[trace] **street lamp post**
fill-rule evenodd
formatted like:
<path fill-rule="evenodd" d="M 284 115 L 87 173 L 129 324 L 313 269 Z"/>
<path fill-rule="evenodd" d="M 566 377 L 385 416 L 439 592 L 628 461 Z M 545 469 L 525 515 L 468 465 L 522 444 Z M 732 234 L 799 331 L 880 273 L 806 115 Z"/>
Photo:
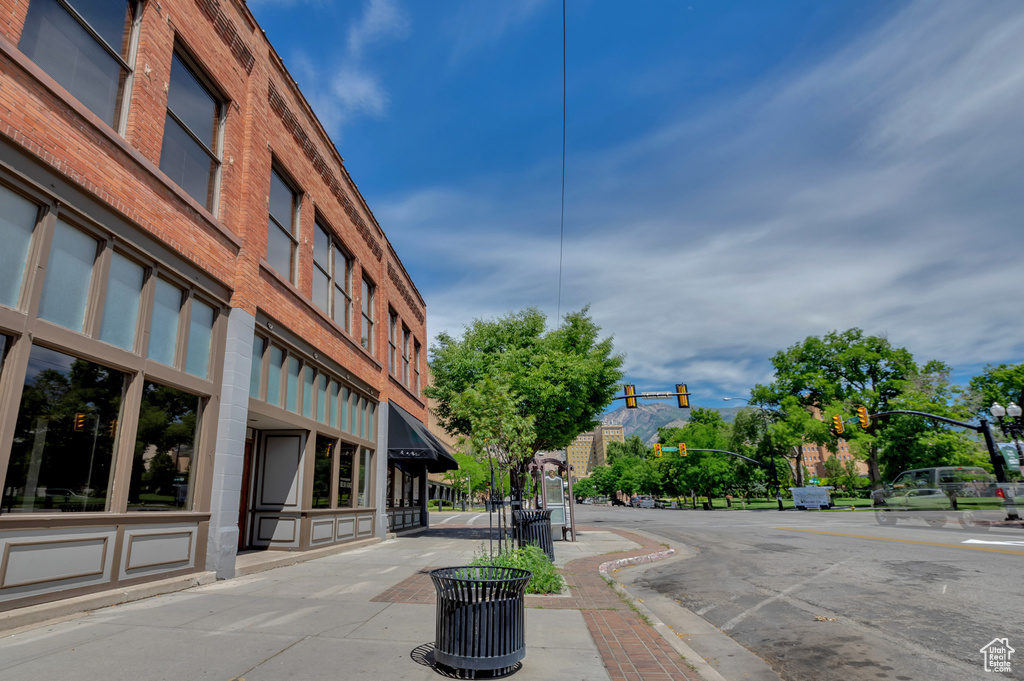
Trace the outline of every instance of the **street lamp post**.
<path fill-rule="evenodd" d="M 784 510 L 780 485 L 778 477 L 775 459 L 769 442 L 769 448 L 768 455 L 771 462 L 772 481 L 776 491 L 776 498 L 778 506 L 778 510 Z M 769 423 L 766 411 L 761 406 L 753 405 L 760 413 L 764 422 L 766 438 L 768 435 L 768 429 Z M 742 401 L 750 405 L 750 400 L 745 398 L 731 397 L 724 397 L 722 401 L 730 401 L 737 400 Z"/>
<path fill-rule="evenodd" d="M 1022 422 L 1022 408 L 1012 401 L 1008 406 L 1004 407 L 994 402 L 989 411 L 996 420 L 1004 435 L 1011 438 L 1018 455 L 1018 471 L 1020 465 L 1024 460 L 1020 439 L 1024 431 L 1024 422 Z M 1013 494 L 1007 492 L 1005 500 L 1008 506 L 1009 515 L 1014 516 L 1016 510 L 1013 504 Z M 1011 418 L 1013 422 L 1005 420 L 1007 416 Z"/>

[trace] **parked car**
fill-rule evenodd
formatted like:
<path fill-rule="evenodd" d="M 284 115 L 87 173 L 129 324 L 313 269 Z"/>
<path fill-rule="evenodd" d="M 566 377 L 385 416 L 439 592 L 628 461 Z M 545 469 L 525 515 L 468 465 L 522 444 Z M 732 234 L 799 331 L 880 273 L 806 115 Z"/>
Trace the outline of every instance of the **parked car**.
<path fill-rule="evenodd" d="M 633 498 L 631 505 L 634 507 L 639 508 L 655 508 L 655 502 L 652 496 L 648 495 L 644 495 Z"/>

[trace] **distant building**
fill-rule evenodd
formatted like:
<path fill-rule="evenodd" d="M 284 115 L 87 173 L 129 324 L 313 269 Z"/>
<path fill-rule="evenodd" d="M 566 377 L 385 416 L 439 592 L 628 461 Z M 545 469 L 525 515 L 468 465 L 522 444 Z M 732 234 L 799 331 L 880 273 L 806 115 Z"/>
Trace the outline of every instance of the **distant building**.
<path fill-rule="evenodd" d="M 624 442 L 624 432 L 622 424 L 602 424 L 595 428 L 591 458 L 591 467 L 595 466 L 606 465 L 607 461 L 607 447 L 610 442 Z"/>
<path fill-rule="evenodd" d="M 593 447 L 594 435 L 594 431 L 589 431 L 584 433 L 579 434 L 575 439 L 567 448 L 567 455 L 569 462 L 573 469 L 573 475 L 576 479 L 588 477 L 593 468 L 591 461 Z"/>
<path fill-rule="evenodd" d="M 607 447 L 609 442 L 624 442 L 624 433 L 622 424 L 601 424 L 595 430 L 579 434 L 567 449 L 570 464 L 573 468 L 573 475 L 576 479 L 588 477 L 596 466 L 607 465 Z"/>

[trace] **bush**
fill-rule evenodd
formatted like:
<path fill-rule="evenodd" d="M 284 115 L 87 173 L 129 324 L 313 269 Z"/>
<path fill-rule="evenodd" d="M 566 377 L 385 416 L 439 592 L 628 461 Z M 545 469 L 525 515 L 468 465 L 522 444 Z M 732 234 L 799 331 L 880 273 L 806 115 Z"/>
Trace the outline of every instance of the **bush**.
<path fill-rule="evenodd" d="M 541 594 L 557 593 L 561 591 L 564 585 L 564 580 L 547 556 L 538 546 L 527 546 L 522 548 L 503 552 L 492 557 L 482 551 L 474 557 L 469 565 L 488 565 L 529 570 L 533 575 L 527 586 L 526 593 Z"/>

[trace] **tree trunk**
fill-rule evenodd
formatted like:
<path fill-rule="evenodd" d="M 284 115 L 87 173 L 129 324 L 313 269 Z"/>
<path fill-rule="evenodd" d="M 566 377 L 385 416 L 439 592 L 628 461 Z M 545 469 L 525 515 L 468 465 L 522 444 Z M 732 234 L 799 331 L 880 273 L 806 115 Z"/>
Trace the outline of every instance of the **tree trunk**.
<path fill-rule="evenodd" d="M 869 450 L 869 455 L 867 460 L 868 466 L 868 472 L 870 483 L 873 488 L 877 487 L 881 482 L 881 478 L 878 459 L 878 450 L 876 445 L 873 442 Z"/>

